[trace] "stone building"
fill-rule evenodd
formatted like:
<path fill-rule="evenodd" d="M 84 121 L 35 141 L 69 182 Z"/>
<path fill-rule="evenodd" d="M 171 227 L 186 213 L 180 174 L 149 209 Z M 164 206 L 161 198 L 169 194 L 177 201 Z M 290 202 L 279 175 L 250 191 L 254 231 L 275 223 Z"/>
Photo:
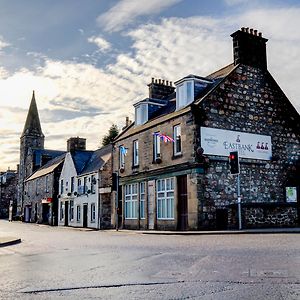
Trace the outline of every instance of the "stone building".
<path fill-rule="evenodd" d="M 162 229 L 179 230 L 215 229 L 238 228 L 237 202 L 237 175 L 230 175 L 228 158 L 230 151 L 238 151 L 240 159 L 240 187 L 242 207 L 242 228 L 295 226 L 299 225 L 300 131 L 300 116 L 267 69 L 266 40 L 257 30 L 243 28 L 230 35 L 233 39 L 233 63 L 205 77 L 189 75 L 175 82 L 175 88 L 170 81 L 153 79 L 149 86 L 149 97 L 135 104 L 135 121 L 115 139 L 113 154 L 113 171 L 119 174 L 118 203 L 119 223 L 124 228 Z"/>
<path fill-rule="evenodd" d="M 11 206 L 13 210 L 12 212 L 14 216 L 15 214 L 16 207 L 17 193 L 17 182 L 18 178 L 17 175 L 17 171 L 13 170 L 8 170 L 5 172 L 1 172 L 0 175 L 0 218 L 8 218 L 9 216 L 9 207 Z"/>
<path fill-rule="evenodd" d="M 68 144 L 75 139 L 80 140 L 81 147 L 68 147 L 68 151 L 59 180 L 59 226 L 86 227 L 98 229 L 111 228 L 111 195 L 112 149 L 110 145 L 94 151 L 86 151 L 85 146 L 85 139 L 79 138 L 72 138 L 68 140 Z"/>
<path fill-rule="evenodd" d="M 24 215 L 25 211 L 24 202 L 24 183 L 25 179 L 32 175 L 33 173 L 52 159 L 65 153 L 64 151 L 52 150 L 44 149 L 44 141 L 45 137 L 42 131 L 37 107 L 35 98 L 35 94 L 33 90 L 33 93 L 29 109 L 24 127 L 22 134 L 20 138 L 20 155 L 18 187 L 17 200 L 17 214 L 20 216 Z"/>
<path fill-rule="evenodd" d="M 23 200 L 24 220 L 26 222 L 34 222 L 52 225 L 58 225 L 58 194 L 59 178 L 65 157 L 66 153 L 61 155 L 51 160 L 32 174 L 32 175 L 25 179 L 24 184 L 24 196 Z"/>

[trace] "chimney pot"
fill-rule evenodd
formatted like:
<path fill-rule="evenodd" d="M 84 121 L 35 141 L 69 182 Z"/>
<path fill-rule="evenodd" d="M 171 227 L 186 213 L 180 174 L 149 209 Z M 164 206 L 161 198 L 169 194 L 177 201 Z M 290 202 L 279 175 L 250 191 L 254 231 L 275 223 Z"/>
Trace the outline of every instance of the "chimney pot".
<path fill-rule="evenodd" d="M 253 34 L 253 28 L 250 29 L 250 34 Z"/>
<path fill-rule="evenodd" d="M 159 79 L 159 84 L 161 84 L 161 79 Z"/>
<path fill-rule="evenodd" d="M 254 35 L 257 36 L 257 30 L 254 30 Z"/>
<path fill-rule="evenodd" d="M 172 86 L 172 81 L 170 81 L 170 86 Z"/>
<path fill-rule="evenodd" d="M 156 85 L 158 81 L 157 80 L 156 78 L 155 81 Z"/>
<path fill-rule="evenodd" d="M 249 33 L 249 27 L 247 27 L 246 30 L 247 33 Z"/>
<path fill-rule="evenodd" d="M 259 37 L 262 37 L 262 33 L 260 32 L 258 33 Z"/>
<path fill-rule="evenodd" d="M 165 80 L 162 80 L 162 84 L 164 85 L 165 84 Z"/>
<path fill-rule="evenodd" d="M 152 77 L 152 83 L 154 83 L 154 77 Z"/>
<path fill-rule="evenodd" d="M 169 85 L 169 81 L 167 79 L 166 81 L 166 85 L 168 86 Z"/>
<path fill-rule="evenodd" d="M 245 27 L 241 27 L 241 31 L 244 32 L 245 32 Z"/>

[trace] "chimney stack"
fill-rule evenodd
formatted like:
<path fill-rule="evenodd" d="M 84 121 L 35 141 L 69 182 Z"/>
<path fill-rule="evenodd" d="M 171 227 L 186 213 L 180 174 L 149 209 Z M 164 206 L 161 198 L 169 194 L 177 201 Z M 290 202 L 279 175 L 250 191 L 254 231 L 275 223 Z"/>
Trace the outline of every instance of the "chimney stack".
<path fill-rule="evenodd" d="M 234 65 L 240 64 L 244 64 L 250 66 L 263 69 L 267 69 L 266 43 L 268 40 L 262 37 L 262 33 L 257 31 L 256 29 L 242 27 L 241 29 L 230 35 L 233 39 L 233 47 Z"/>
<path fill-rule="evenodd" d="M 149 98 L 156 99 L 163 99 L 165 98 L 174 92 L 175 88 L 175 87 L 172 86 L 172 82 L 167 80 L 161 79 L 155 79 L 153 77 L 150 84 L 148 84 L 149 90 Z"/>
<path fill-rule="evenodd" d="M 77 150 L 86 150 L 86 139 L 84 138 L 76 137 L 72 137 L 67 140 L 67 151 L 69 152 L 73 152 Z"/>

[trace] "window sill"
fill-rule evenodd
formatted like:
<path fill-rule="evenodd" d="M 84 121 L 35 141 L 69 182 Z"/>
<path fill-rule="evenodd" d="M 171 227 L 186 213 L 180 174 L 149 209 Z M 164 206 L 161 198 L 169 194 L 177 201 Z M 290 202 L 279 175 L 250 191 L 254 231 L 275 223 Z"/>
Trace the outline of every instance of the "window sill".
<path fill-rule="evenodd" d="M 139 165 L 132 165 L 132 169 L 135 170 L 133 169 L 138 169 L 139 167 Z"/>
<path fill-rule="evenodd" d="M 182 153 L 177 153 L 179 154 L 175 154 L 172 156 L 172 160 L 178 159 L 182 157 L 183 156 Z"/>
<path fill-rule="evenodd" d="M 162 221 L 173 221 L 176 219 L 174 218 L 157 218 L 157 220 Z"/>

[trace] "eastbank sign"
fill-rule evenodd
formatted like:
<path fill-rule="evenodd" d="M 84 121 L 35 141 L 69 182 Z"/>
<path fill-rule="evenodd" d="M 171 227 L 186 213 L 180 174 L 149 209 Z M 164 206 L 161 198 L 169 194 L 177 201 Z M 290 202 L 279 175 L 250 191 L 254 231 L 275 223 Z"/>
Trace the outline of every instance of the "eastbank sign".
<path fill-rule="evenodd" d="M 201 127 L 201 146 L 204 150 L 204 154 L 224 156 L 228 156 L 231 151 L 238 151 L 240 157 L 246 158 L 266 160 L 270 160 L 272 155 L 272 151 L 271 136 L 259 135 L 246 133 L 242 132 L 225 130 L 206 127 Z"/>

